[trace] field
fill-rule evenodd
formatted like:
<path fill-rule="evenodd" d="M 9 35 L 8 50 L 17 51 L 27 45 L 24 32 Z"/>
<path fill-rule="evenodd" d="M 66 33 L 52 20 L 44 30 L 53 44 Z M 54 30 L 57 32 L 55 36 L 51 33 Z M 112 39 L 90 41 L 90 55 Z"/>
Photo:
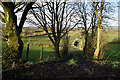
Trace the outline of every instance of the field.
<path fill-rule="evenodd" d="M 47 36 L 46 34 L 45 36 L 45 32 L 40 31 L 36 31 L 39 29 L 33 28 L 26 31 L 26 27 L 25 29 L 24 27 L 23 32 L 21 36 L 24 43 L 24 46 L 22 55 L 22 59 L 25 60 L 26 60 L 27 46 L 28 43 L 30 43 L 29 50 L 29 61 L 32 62 L 30 61 L 34 62 L 39 60 L 40 58 L 41 49 L 41 45 L 43 45 L 43 54 L 42 61 L 54 60 L 55 59 L 54 54 L 54 48 L 52 44 Z M 118 32 L 116 31 L 106 31 L 108 32 L 103 32 L 103 37 L 105 38 L 106 44 L 105 42 L 103 51 L 105 55 L 104 54 L 104 59 L 115 61 L 120 61 L 120 54 L 119 54 L 120 52 L 118 48 L 119 48 L 118 43 L 111 43 L 118 40 Z M 80 51 L 79 48 L 78 48 L 74 46 L 73 45 L 73 41 L 76 39 L 80 38 L 80 37 L 84 35 L 81 35 L 81 32 L 83 31 L 74 30 L 70 32 L 68 33 L 70 34 L 68 34 L 70 38 L 69 41 L 69 50 L 75 50 Z M 4 53 L 6 49 L 7 45 L 6 47 L 6 42 L 4 41 L 1 43 L 3 44 L 2 47 L 2 52 Z M 62 41 L 61 39 L 60 48 L 60 52 L 62 49 Z M 82 42 L 84 41 L 83 36 L 81 40 Z"/>
<path fill-rule="evenodd" d="M 22 55 L 22 59 L 23 61 L 26 60 L 27 46 L 28 42 L 30 44 L 29 49 L 29 57 L 28 62 L 23 63 L 20 67 L 16 67 L 12 68 L 12 67 L 7 69 L 3 69 L 2 73 L 4 74 L 3 78 L 8 78 L 12 80 L 14 79 L 12 78 L 16 78 L 16 80 L 23 79 L 40 79 L 45 77 L 46 79 L 50 77 L 56 78 L 54 77 L 56 76 L 66 78 L 71 78 L 71 74 L 73 77 L 73 78 L 77 76 L 75 75 L 80 75 L 77 77 L 81 77 L 81 76 L 86 78 L 86 73 L 88 77 L 93 77 L 93 78 L 98 76 L 101 77 L 106 77 L 110 76 L 114 77 L 118 77 L 120 73 L 120 55 L 118 37 L 118 32 L 116 31 L 103 31 L 102 35 L 102 43 L 104 43 L 104 45 L 102 51 L 104 54 L 103 59 L 101 60 L 95 60 L 87 59 L 81 54 L 84 54 L 81 48 L 81 46 L 83 46 L 84 44 L 84 32 L 83 34 L 81 30 L 74 30 L 70 32 L 69 31 L 68 37 L 69 35 L 69 54 L 73 54 L 66 58 L 56 59 L 54 55 L 54 48 L 49 39 L 44 32 L 36 32 L 31 30 L 27 30 L 30 31 L 29 34 L 25 34 L 24 31 L 21 36 L 24 43 L 24 46 Z M 2 44 L 2 49 L 3 55 L 7 48 L 7 44 L 6 41 L 3 41 Z M 41 61 L 40 59 L 41 49 L 41 45 L 43 45 L 43 56 Z M 61 40 L 60 45 L 60 54 L 62 51 L 63 43 L 62 41 L 64 40 Z M 75 46 L 75 42 L 77 41 L 79 42 L 79 46 Z M 82 43 L 83 45 L 80 44 Z"/>
<path fill-rule="evenodd" d="M 41 45 L 43 45 L 43 52 L 42 61 L 54 60 L 55 59 L 54 54 L 54 48 L 51 42 L 47 36 L 47 35 L 42 34 L 45 32 L 36 32 L 34 31 L 38 29 L 31 28 L 33 29 L 29 29 L 29 33 L 28 31 L 26 36 L 25 33 L 27 32 L 23 32 L 22 34 L 21 35 L 24 45 L 22 56 L 22 60 L 26 60 L 27 46 L 28 42 L 30 44 L 29 49 L 29 56 L 28 61 L 31 62 L 39 61 L 41 52 Z M 74 39 L 76 39 L 79 35 L 81 33 L 77 32 L 75 34 L 71 35 L 71 38 L 69 42 L 70 43 L 69 46 L 70 49 L 73 49 L 72 47 L 71 45 Z M 4 53 L 6 51 L 7 45 L 6 41 L 3 41 L 2 44 L 2 53 Z M 62 45 L 63 43 L 61 39 L 60 46 L 60 52 L 62 49 Z M 74 49 L 79 50 L 80 49 L 75 48 Z M 23 30 L 27 28 L 25 28 L 22 30 L 25 31 Z"/>
<path fill-rule="evenodd" d="M 119 46 L 120 42 L 117 40 L 119 39 L 118 35 L 118 31 L 108 31 L 106 35 L 106 33 L 104 33 L 104 37 L 106 38 L 106 44 L 104 45 L 105 57 L 104 56 L 105 60 L 107 58 L 109 60 L 116 61 L 120 61 L 120 49 L 119 51 L 120 45 Z"/>

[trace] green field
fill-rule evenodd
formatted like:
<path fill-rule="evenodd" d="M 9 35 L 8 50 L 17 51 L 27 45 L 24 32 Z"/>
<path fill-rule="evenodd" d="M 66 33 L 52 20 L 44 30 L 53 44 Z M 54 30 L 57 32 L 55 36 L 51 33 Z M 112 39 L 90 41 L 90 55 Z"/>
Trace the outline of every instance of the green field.
<path fill-rule="evenodd" d="M 26 60 L 26 57 L 27 53 L 26 55 L 27 51 L 27 43 L 30 43 L 29 50 L 29 57 L 28 61 L 31 61 L 29 62 L 33 61 L 34 62 L 39 60 L 40 59 L 41 47 L 41 43 L 43 46 L 43 54 L 42 61 L 54 60 L 52 59 L 56 58 L 54 56 L 54 48 L 51 42 L 47 36 L 45 35 L 42 35 L 38 36 L 30 37 L 22 36 L 22 38 L 24 45 L 22 56 L 22 59 L 25 60 Z M 73 42 L 73 40 L 77 38 L 77 35 L 81 34 L 79 33 L 78 32 L 76 36 L 76 33 L 74 37 L 74 35 L 70 36 L 72 37 L 69 42 L 70 42 L 69 47 L 74 50 L 71 45 L 71 42 Z M 2 44 L 2 52 L 4 53 L 5 52 L 7 48 L 7 44 L 6 41 L 3 41 Z M 62 44 L 63 44 L 61 39 L 60 46 L 60 52 L 62 49 Z M 51 47 L 48 46 L 52 45 L 51 46 Z"/>
<path fill-rule="evenodd" d="M 116 61 L 120 61 L 120 48 L 119 50 L 120 46 L 119 48 L 120 45 L 118 43 L 118 32 L 116 31 L 111 31 L 107 32 L 107 34 L 104 34 L 104 36 L 106 39 L 106 44 L 104 46 L 104 50 L 105 54 L 104 58 L 106 59 L 107 58 L 109 60 Z"/>
<path fill-rule="evenodd" d="M 38 61 L 40 57 L 41 49 L 41 43 L 43 46 L 43 56 L 42 60 L 45 61 L 54 59 L 53 55 L 54 49 L 52 44 L 49 39 L 46 35 L 39 35 L 41 36 L 36 36 L 30 37 L 22 36 L 22 39 L 24 43 L 24 46 L 22 55 L 22 59 L 24 60 L 26 59 L 27 47 L 27 43 L 30 43 L 29 54 L 29 61 Z M 103 37 L 105 38 L 106 44 L 105 43 L 103 51 L 104 53 L 105 54 L 103 58 L 105 59 L 107 58 L 108 60 L 119 61 L 120 61 L 120 57 L 119 53 L 120 53 L 118 48 L 118 44 L 110 44 L 109 42 L 115 41 L 113 40 L 116 39 L 117 41 L 118 37 L 118 33 L 117 31 L 115 32 L 108 31 L 107 33 L 103 33 Z M 71 46 L 74 40 L 78 38 L 81 34 L 81 32 L 79 31 L 71 31 L 68 35 L 70 36 L 69 43 L 69 49 L 72 50 L 76 50 L 80 51 L 79 49 L 72 46 Z M 5 41 L 3 41 L 2 50 L 3 54 L 5 51 L 7 46 L 5 45 L 7 45 Z M 62 39 L 60 45 L 60 50 L 62 50 Z M 35 33 L 31 31 L 31 35 L 33 33 Z M 83 41 L 83 38 L 82 39 Z"/>

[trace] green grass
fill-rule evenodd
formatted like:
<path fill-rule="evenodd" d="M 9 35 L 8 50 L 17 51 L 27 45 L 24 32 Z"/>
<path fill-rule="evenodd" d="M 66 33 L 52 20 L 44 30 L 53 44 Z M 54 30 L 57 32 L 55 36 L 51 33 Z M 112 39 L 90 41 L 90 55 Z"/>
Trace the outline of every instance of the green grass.
<path fill-rule="evenodd" d="M 41 51 L 41 46 L 39 46 L 39 44 L 43 44 L 43 55 L 42 60 L 46 60 L 46 58 L 53 55 L 53 48 L 46 47 L 46 44 L 47 46 L 50 41 L 48 37 L 44 36 L 38 36 L 34 37 L 29 37 L 27 38 L 23 37 L 22 39 L 24 43 L 23 51 L 22 55 L 22 59 L 25 60 L 26 60 L 27 46 L 28 41 L 30 43 L 29 50 L 29 56 L 28 61 L 35 61 L 39 60 Z M 2 43 L 2 53 L 4 53 L 6 51 L 7 47 L 7 43 L 8 42 L 4 41 Z"/>
<path fill-rule="evenodd" d="M 29 42 L 32 44 L 36 44 L 34 43 L 39 44 L 44 44 L 44 45 L 49 43 L 47 42 L 50 42 L 49 38 L 46 36 L 38 36 L 34 37 L 22 38 L 22 39 L 25 44 Z"/>
<path fill-rule="evenodd" d="M 111 42 L 113 39 L 118 39 L 118 32 L 117 31 L 113 32 L 108 31 L 107 33 L 103 33 L 103 37 L 105 38 L 107 42 Z"/>
<path fill-rule="evenodd" d="M 30 45 L 29 50 L 29 56 L 28 60 L 31 61 L 35 61 L 40 59 L 41 47 L 39 46 L 34 46 Z M 44 58 L 51 56 L 53 51 L 53 49 L 49 48 L 45 48 L 47 47 L 43 48 L 43 55 L 42 59 L 46 59 Z M 23 50 L 22 59 L 25 60 L 26 58 L 27 49 L 27 45 L 25 45 Z"/>
<path fill-rule="evenodd" d="M 44 47 L 43 52 L 43 58 L 44 62 L 46 59 L 46 61 L 53 57 L 53 53 L 54 49 L 53 48 L 49 48 L 48 45 L 48 44 L 52 44 L 49 39 L 46 35 L 42 35 L 44 36 L 40 36 L 30 37 L 26 38 L 25 36 L 22 37 L 23 43 L 24 41 L 24 46 L 22 55 L 22 59 L 24 60 L 26 59 L 27 47 L 27 45 L 28 41 L 31 45 L 30 44 L 29 55 L 29 61 L 35 61 L 39 60 L 41 51 L 41 47 L 38 45 L 43 44 Z M 108 44 L 108 42 L 110 42 L 117 38 L 118 38 L 118 32 L 108 32 L 103 34 L 104 38 L 106 38 L 106 42 L 107 42 L 104 46 L 104 50 L 105 54 L 104 58 L 107 58 L 112 52 L 112 54 L 108 59 L 108 60 L 119 61 L 120 61 L 120 53 L 118 48 L 118 44 Z M 81 51 L 80 49 L 79 51 L 79 49 L 72 46 L 71 45 L 74 40 L 77 39 L 80 34 L 81 34 L 80 31 L 75 31 L 77 32 L 71 32 L 68 34 L 70 37 L 69 45 L 69 49 L 75 51 L 75 50 L 78 51 L 82 52 Z M 2 42 L 3 46 L 2 44 L 2 52 L 5 52 L 7 45 L 6 47 L 7 43 L 6 42 Z M 62 48 L 62 44 L 63 44 L 61 40 L 60 47 L 60 51 Z M 83 40 L 83 39 L 84 38 L 80 39 Z"/>
<path fill-rule="evenodd" d="M 119 44 L 111 44 L 108 42 L 113 42 L 115 39 L 117 42 L 118 38 L 118 32 L 117 31 L 115 32 L 111 31 L 113 32 L 108 32 L 107 34 L 103 34 L 104 36 L 103 37 L 105 38 L 106 42 L 105 46 L 104 44 L 104 49 L 103 50 L 105 54 L 104 59 L 108 58 L 108 60 L 116 61 L 120 61 L 120 57 Z M 109 59 L 108 57 L 109 55 Z"/>
<path fill-rule="evenodd" d="M 118 44 L 108 44 L 104 46 L 107 48 L 104 49 L 105 53 L 105 59 L 109 56 L 108 60 L 116 61 L 120 61 L 120 53 L 119 49 Z"/>
<path fill-rule="evenodd" d="M 22 39 L 24 43 L 23 51 L 22 56 L 22 60 L 26 60 L 27 48 L 27 43 L 29 42 L 30 43 L 29 50 L 29 54 L 28 61 L 31 61 L 29 62 L 33 61 L 34 62 L 39 60 L 41 51 L 41 46 L 38 45 L 43 44 L 44 48 L 43 46 L 43 54 L 42 61 L 46 61 L 52 59 L 53 55 L 54 55 L 53 53 L 54 49 L 52 48 L 54 47 L 50 48 L 47 46 L 45 45 L 51 44 L 49 38 L 45 35 L 41 36 L 29 37 L 26 38 L 24 35 L 22 38 Z M 72 50 L 80 50 L 78 48 L 74 49 L 71 45 L 71 42 L 74 42 L 72 41 L 78 37 L 80 33 L 75 33 L 74 35 L 72 34 L 69 35 L 72 37 L 70 40 L 69 48 Z M 7 44 L 4 40 L 2 43 L 2 52 L 5 52 L 7 45 Z M 62 48 L 62 44 L 63 44 L 61 39 L 60 47 L 60 51 Z"/>
<path fill-rule="evenodd" d="M 71 59 L 66 63 L 69 65 L 75 65 L 77 61 L 78 60 L 72 59 Z"/>

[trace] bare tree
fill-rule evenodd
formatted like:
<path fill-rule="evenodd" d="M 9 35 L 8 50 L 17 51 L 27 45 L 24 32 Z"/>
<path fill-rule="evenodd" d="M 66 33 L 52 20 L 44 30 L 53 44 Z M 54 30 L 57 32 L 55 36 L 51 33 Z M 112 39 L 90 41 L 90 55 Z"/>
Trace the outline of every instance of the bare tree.
<path fill-rule="evenodd" d="M 85 45 L 83 50 L 86 55 L 89 51 L 88 48 L 89 48 L 88 45 L 88 40 L 90 32 L 89 34 L 89 32 L 92 27 L 92 33 L 94 33 L 94 31 L 96 24 L 96 15 L 94 9 L 94 7 L 90 4 L 92 3 L 86 2 L 77 2 L 73 5 L 76 5 L 76 7 L 75 11 L 78 16 L 79 19 L 80 17 L 81 21 L 81 25 L 83 25 L 83 27 L 85 35 Z"/>
<path fill-rule="evenodd" d="M 96 43 L 97 38 L 96 35 L 98 26 L 100 21 L 97 17 L 97 15 L 98 15 L 100 14 L 96 14 L 96 5 L 95 7 L 96 2 L 77 2 L 73 5 L 77 6 L 75 7 L 75 11 L 78 16 L 78 18 L 81 18 L 81 25 L 83 25 L 83 28 L 85 32 L 85 45 L 83 50 L 86 56 L 89 57 L 91 56 L 91 58 L 96 48 L 97 41 Z M 100 22 L 103 22 L 105 26 L 104 27 L 110 22 L 106 22 L 106 18 L 108 20 L 112 19 L 112 20 L 114 19 L 111 15 L 110 13 L 114 11 L 113 9 L 113 5 L 110 4 L 112 3 L 106 2 L 103 10 L 102 11 L 102 21 Z M 100 12 L 100 5 L 98 9 L 98 4 L 97 6 L 97 11 Z M 99 3 L 98 3 L 99 5 L 101 4 Z"/>
<path fill-rule="evenodd" d="M 29 22 L 33 23 L 33 24 L 37 25 L 43 29 L 47 34 L 50 40 L 54 46 L 55 50 L 55 53 L 56 57 L 60 58 L 59 46 L 61 38 L 63 37 L 71 30 L 79 24 L 80 20 L 77 20 L 76 14 L 74 14 L 74 10 L 73 12 L 74 6 L 72 6 L 72 3 L 69 3 L 65 1 L 63 2 L 57 1 L 59 2 L 54 1 L 53 2 L 49 2 L 39 3 L 36 4 L 36 7 L 40 7 L 39 8 L 31 10 L 32 14 L 33 14 L 37 21 L 37 22 L 30 19 Z M 52 36 L 51 34 L 52 32 Z"/>
<path fill-rule="evenodd" d="M 98 24 L 97 33 L 97 47 L 94 54 L 93 58 L 96 59 L 98 59 L 98 57 L 100 49 L 100 42 L 101 38 L 102 26 L 102 18 L 103 12 L 105 1 L 106 0 L 102 0 L 99 5 L 99 2 L 95 2 L 94 6 L 95 6 L 96 15 L 98 20 Z M 99 14 L 99 12 L 100 12 L 100 13 Z"/>
<path fill-rule="evenodd" d="M 0 11 L 0 20 L 5 23 L 6 23 L 6 28 L 4 32 L 5 32 L 7 40 L 8 40 L 7 42 L 10 48 L 9 55 L 6 59 L 8 60 L 8 62 L 9 63 L 10 63 L 14 61 L 14 62 L 18 63 L 20 58 L 21 58 L 23 47 L 23 43 L 20 37 L 20 35 L 22 31 L 23 26 L 25 22 L 28 11 L 32 8 L 32 5 L 36 2 L 31 2 L 25 1 L 27 2 L 23 1 L 17 2 L 13 2 L 10 0 L 8 1 L 10 2 L 4 2 L 4 0 L 2 1 L 0 1 L 0 5 L 1 5 L 4 11 L 5 12 Z M 20 21 L 19 25 L 17 25 L 17 17 L 16 13 L 20 12 L 22 9 L 23 11 Z M 13 61 L 10 62 L 9 62 L 11 60 Z"/>

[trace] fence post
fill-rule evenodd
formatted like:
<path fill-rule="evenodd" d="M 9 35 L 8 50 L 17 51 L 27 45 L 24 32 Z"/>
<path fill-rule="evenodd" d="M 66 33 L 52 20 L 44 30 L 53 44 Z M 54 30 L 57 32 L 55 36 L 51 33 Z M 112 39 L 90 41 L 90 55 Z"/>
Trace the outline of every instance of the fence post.
<path fill-rule="evenodd" d="M 28 62 L 29 52 L 29 42 L 27 45 L 27 51 L 26 62 Z"/>
<path fill-rule="evenodd" d="M 43 52 L 43 45 L 42 43 L 41 48 L 40 60 L 42 60 Z"/>

